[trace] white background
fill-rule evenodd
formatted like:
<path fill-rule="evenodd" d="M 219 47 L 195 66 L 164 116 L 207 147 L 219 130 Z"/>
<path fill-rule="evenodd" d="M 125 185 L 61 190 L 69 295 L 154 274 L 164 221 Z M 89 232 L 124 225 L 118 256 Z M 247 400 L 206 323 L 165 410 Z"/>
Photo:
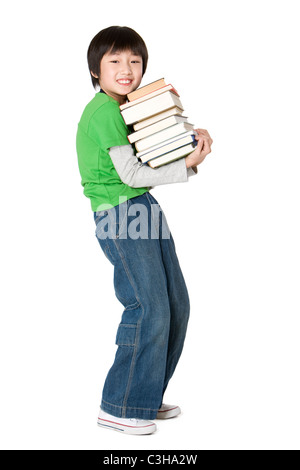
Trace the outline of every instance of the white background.
<path fill-rule="evenodd" d="M 1 359 L 0 446 L 5 449 L 300 449 L 299 312 L 299 157 L 299 20 L 296 1 L 247 0 L 168 1 L 56 1 L 29 1 L 1 2 L 1 142 L 1 314 L 0 337 Z M 196 126 L 208 129 L 214 140 L 213 151 L 199 167 L 199 174 L 188 183 L 158 187 L 152 191 L 166 213 L 189 289 L 192 307 L 190 325 L 183 355 L 165 397 L 167 402 L 179 404 L 183 411 L 182 417 L 166 422 L 158 422 L 158 432 L 150 436 L 136 437 L 97 428 L 96 422 L 103 382 L 116 350 L 114 342 L 122 308 L 114 296 L 111 265 L 106 260 L 94 235 L 95 227 L 89 200 L 82 194 L 75 147 L 77 124 L 84 107 L 94 95 L 87 68 L 86 53 L 90 40 L 99 30 L 112 25 L 127 25 L 137 30 L 147 43 L 150 59 L 143 85 L 164 76 L 179 91 L 187 115 Z"/>

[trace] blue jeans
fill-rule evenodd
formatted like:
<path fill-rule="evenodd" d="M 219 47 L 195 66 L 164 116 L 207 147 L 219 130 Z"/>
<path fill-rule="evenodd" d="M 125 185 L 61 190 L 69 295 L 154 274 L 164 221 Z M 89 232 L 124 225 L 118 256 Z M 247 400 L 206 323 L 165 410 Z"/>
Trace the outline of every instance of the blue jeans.
<path fill-rule="evenodd" d="M 125 308 L 118 329 L 116 339 L 117 349 L 113 365 L 109 371 L 103 389 L 101 408 L 114 416 L 126 418 L 155 419 L 158 410 L 161 406 L 164 393 L 178 362 L 183 347 L 189 315 L 189 299 L 186 286 L 176 253 L 174 242 L 163 213 L 155 198 L 149 193 L 138 196 L 107 210 L 94 212 L 97 239 L 105 255 L 114 266 L 114 286 L 116 296 Z"/>

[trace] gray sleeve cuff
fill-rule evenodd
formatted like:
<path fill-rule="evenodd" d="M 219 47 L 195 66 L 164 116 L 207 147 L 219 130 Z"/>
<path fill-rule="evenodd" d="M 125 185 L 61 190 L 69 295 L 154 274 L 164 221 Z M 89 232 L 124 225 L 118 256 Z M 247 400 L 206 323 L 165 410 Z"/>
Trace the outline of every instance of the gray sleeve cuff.
<path fill-rule="evenodd" d="M 198 172 L 198 168 L 196 167 L 191 167 L 187 169 L 187 176 L 190 177 L 196 175 Z"/>
<path fill-rule="evenodd" d="M 122 181 L 129 186 L 137 188 L 184 182 L 188 182 L 188 176 L 191 176 L 195 174 L 194 170 L 186 168 L 185 157 L 176 161 L 155 169 L 152 168 L 139 162 L 135 155 L 131 145 L 111 147 L 109 153 L 115 168 Z"/>

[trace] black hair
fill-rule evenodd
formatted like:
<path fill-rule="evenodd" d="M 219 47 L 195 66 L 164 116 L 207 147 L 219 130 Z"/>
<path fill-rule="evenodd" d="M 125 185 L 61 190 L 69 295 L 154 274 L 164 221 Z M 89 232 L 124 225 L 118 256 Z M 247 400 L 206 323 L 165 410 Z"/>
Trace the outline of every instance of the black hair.
<path fill-rule="evenodd" d="M 92 40 L 89 46 L 87 54 L 87 59 L 93 85 L 95 89 L 99 86 L 99 79 L 95 78 L 91 73 L 92 72 L 99 77 L 100 73 L 100 63 L 104 55 L 109 52 L 113 53 L 120 51 L 131 50 L 133 53 L 142 57 L 143 71 L 143 76 L 146 70 L 148 59 L 148 53 L 146 45 L 144 41 L 138 33 L 129 27 L 112 26 L 100 31 Z"/>

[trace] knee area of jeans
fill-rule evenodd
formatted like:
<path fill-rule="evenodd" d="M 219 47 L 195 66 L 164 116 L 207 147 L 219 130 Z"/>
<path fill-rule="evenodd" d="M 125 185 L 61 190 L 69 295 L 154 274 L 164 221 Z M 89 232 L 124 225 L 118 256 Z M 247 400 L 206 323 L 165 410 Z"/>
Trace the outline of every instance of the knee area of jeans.
<path fill-rule="evenodd" d="M 165 342 L 169 335 L 170 327 L 170 318 L 169 316 L 167 317 L 162 317 L 155 319 L 154 318 L 152 322 L 148 322 L 145 326 L 145 330 L 141 332 L 146 331 L 146 333 L 150 340 L 155 342 L 156 343 L 161 342 L 159 341 Z"/>

